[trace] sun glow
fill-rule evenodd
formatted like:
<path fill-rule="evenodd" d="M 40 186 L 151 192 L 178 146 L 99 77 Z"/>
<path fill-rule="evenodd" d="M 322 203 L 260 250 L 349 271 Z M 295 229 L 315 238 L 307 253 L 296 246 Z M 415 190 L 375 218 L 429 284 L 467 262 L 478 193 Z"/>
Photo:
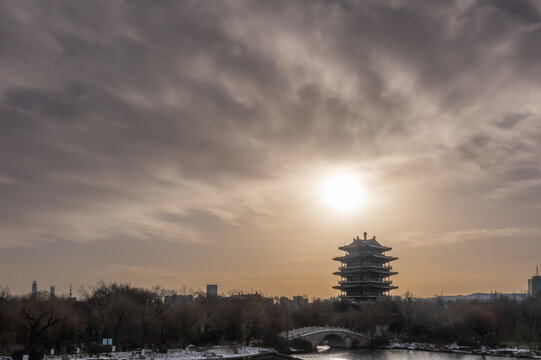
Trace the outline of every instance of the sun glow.
<path fill-rule="evenodd" d="M 334 210 L 341 212 L 349 212 L 355 210 L 361 205 L 365 198 L 365 194 L 359 179 L 356 175 L 348 173 L 336 175 L 324 181 L 321 187 L 321 195 L 324 203 Z"/>

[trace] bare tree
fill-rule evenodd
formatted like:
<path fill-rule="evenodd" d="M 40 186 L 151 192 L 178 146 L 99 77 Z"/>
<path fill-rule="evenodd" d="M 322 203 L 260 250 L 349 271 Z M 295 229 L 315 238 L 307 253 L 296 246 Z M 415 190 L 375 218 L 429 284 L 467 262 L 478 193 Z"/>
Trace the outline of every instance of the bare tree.
<path fill-rule="evenodd" d="M 27 333 L 27 342 L 25 348 L 26 351 L 34 350 L 38 348 L 38 340 L 45 330 L 53 326 L 60 321 L 54 310 L 45 310 L 42 305 L 38 303 L 37 306 L 30 307 L 24 306 L 23 307 L 20 313 L 24 322 L 23 328 Z"/>

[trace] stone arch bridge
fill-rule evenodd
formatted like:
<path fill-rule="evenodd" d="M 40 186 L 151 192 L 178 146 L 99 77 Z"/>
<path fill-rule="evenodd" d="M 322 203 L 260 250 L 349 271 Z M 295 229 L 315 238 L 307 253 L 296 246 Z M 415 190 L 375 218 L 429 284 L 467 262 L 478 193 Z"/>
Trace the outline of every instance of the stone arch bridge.
<path fill-rule="evenodd" d="M 363 334 L 352 330 L 336 327 L 306 327 L 290 330 L 281 334 L 281 335 L 289 341 L 300 339 L 308 341 L 311 343 L 313 349 L 316 349 L 318 345 L 328 345 L 332 347 L 344 348 L 361 347 L 368 345 L 370 338 Z"/>

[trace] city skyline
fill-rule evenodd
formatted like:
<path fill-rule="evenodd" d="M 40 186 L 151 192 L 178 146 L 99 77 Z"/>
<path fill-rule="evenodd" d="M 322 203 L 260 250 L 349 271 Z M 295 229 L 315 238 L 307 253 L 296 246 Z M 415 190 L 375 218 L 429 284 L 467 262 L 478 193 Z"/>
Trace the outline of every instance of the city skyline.
<path fill-rule="evenodd" d="M 197 293 L 202 294 L 209 292 L 209 286 L 218 286 L 207 284 L 198 284 L 194 287 L 181 284 L 175 287 L 164 287 L 168 290 L 172 290 L 176 294 L 184 295 Z M 32 282 L 30 292 L 20 289 L 12 293 L 9 284 L 3 284 L 12 294 L 18 296 L 33 295 L 39 292 L 44 293 L 55 294 L 56 285 L 53 283 L 47 285 L 48 289 L 40 289 L 37 283 L 37 277 Z M 260 294 L 264 296 L 275 297 L 281 297 L 285 294 L 270 294 L 263 289 L 245 289 L 232 287 L 218 292 L 219 295 L 252 294 Z M 65 291 L 59 294 L 59 296 L 66 296 L 70 298 L 82 288 L 93 286 L 99 282 L 112 283 L 125 283 L 131 285 L 133 283 L 120 281 L 113 279 L 101 279 L 94 283 L 79 284 L 79 290 L 73 291 L 72 284 L 67 285 Z M 443 288 L 441 294 L 436 294 L 429 296 L 418 296 L 422 298 L 429 298 L 443 296 L 459 296 L 480 294 L 488 294 L 479 291 L 472 292 L 471 294 L 467 293 L 443 293 Z M 507 293 L 508 294 L 531 294 L 531 285 L 527 284 L 527 289 L 515 290 Z M 305 294 L 292 294 L 285 296 L 292 298 L 300 296 L 307 296 L 311 299 L 325 299 L 325 297 L 316 296 L 312 296 Z M 404 292 L 391 294 L 394 296 L 403 296 L 408 293 L 412 296 L 416 296 L 409 289 Z M 153 284 L 140 284 L 135 286 L 151 288 L 157 285 L 161 286 L 163 284 L 155 283 Z M 506 294 L 505 292 L 494 290 L 487 293 L 489 294 Z M 539 278 L 538 264 L 536 270 L 532 278 Z M 339 294 L 335 294 L 327 298 L 340 298 Z M 530 278 L 526 281 L 532 281 Z M 335 271 L 334 275 L 338 274 Z"/>
<path fill-rule="evenodd" d="M 108 283 L 126 284 L 132 286 L 134 285 L 130 283 L 125 283 L 113 280 L 100 279 L 95 283 L 79 284 L 79 290 L 73 291 L 72 284 L 67 285 L 64 292 L 56 294 L 56 285 L 52 284 L 46 284 L 42 289 L 35 279 L 32 283 L 30 291 L 21 290 L 17 292 L 12 292 L 8 284 L 3 284 L 5 289 L 9 291 L 11 295 L 18 296 L 27 296 L 34 295 L 38 293 L 48 294 L 51 296 L 70 297 L 78 294 L 80 289 L 95 285 L 102 282 Z M 216 293 L 220 296 L 232 296 L 242 294 L 258 294 L 267 297 L 274 297 L 278 298 L 285 297 L 290 299 L 298 297 L 305 297 L 311 300 L 339 299 L 341 294 L 336 294 L 328 298 L 315 296 L 310 296 L 306 294 L 299 294 L 286 296 L 282 294 L 272 294 L 260 289 L 249 289 L 232 288 L 222 291 L 222 289 Z M 469 294 L 461 294 L 457 293 L 449 294 L 435 294 L 431 296 L 416 296 L 412 292 L 408 295 L 420 298 L 437 298 L 442 296 L 451 298 L 463 296 L 469 296 L 479 294 L 483 294 L 532 295 L 529 283 L 528 288 L 513 292 L 507 293 L 495 290 L 487 293 L 480 292 L 476 292 Z M 200 284 L 196 287 L 180 286 L 173 288 L 164 288 L 167 290 L 171 290 L 175 296 L 180 295 L 180 296 L 198 294 L 208 294 L 208 287 L 215 285 L 204 284 Z M 149 286 L 139 285 L 140 288 L 152 288 L 157 285 L 162 286 L 161 284 L 154 284 Z M 396 293 L 391 296 L 404 296 L 409 291 Z M 538 273 L 530 276 L 533 278 L 539 278 Z M 77 299 L 76 295 L 73 299 Z M 531 281 L 531 278 L 526 281 Z"/>
<path fill-rule="evenodd" d="M 322 297 L 335 296 L 338 249 L 366 231 L 393 249 L 396 295 L 410 291 L 417 296 L 487 292 L 523 292 L 541 257 L 541 81 L 541 5 L 538 1 L 364 1 L 265 1 L 167 2 L 157 6 L 141 2 L 0 2 L 0 286 L 8 286 L 16 294 L 26 293 L 35 277 L 40 284 L 55 285 L 57 294 L 66 293 L 68 285 L 92 284 L 101 279 L 146 287 L 159 284 L 172 289 L 219 284 L 220 290 L 251 289 L 273 295 Z"/>

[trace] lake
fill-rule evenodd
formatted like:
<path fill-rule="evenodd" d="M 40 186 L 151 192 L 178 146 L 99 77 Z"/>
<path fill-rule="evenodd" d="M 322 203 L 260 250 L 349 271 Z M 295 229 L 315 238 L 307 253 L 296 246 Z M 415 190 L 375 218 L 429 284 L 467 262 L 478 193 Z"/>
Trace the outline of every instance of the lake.
<path fill-rule="evenodd" d="M 404 350 L 386 349 L 382 350 L 374 349 L 330 349 L 322 352 L 302 354 L 295 354 L 294 356 L 303 360 L 410 360 L 482 360 L 503 360 L 508 359 L 510 360 L 521 359 L 517 357 L 502 357 L 479 355 L 473 355 L 435 352 L 411 350 Z"/>

